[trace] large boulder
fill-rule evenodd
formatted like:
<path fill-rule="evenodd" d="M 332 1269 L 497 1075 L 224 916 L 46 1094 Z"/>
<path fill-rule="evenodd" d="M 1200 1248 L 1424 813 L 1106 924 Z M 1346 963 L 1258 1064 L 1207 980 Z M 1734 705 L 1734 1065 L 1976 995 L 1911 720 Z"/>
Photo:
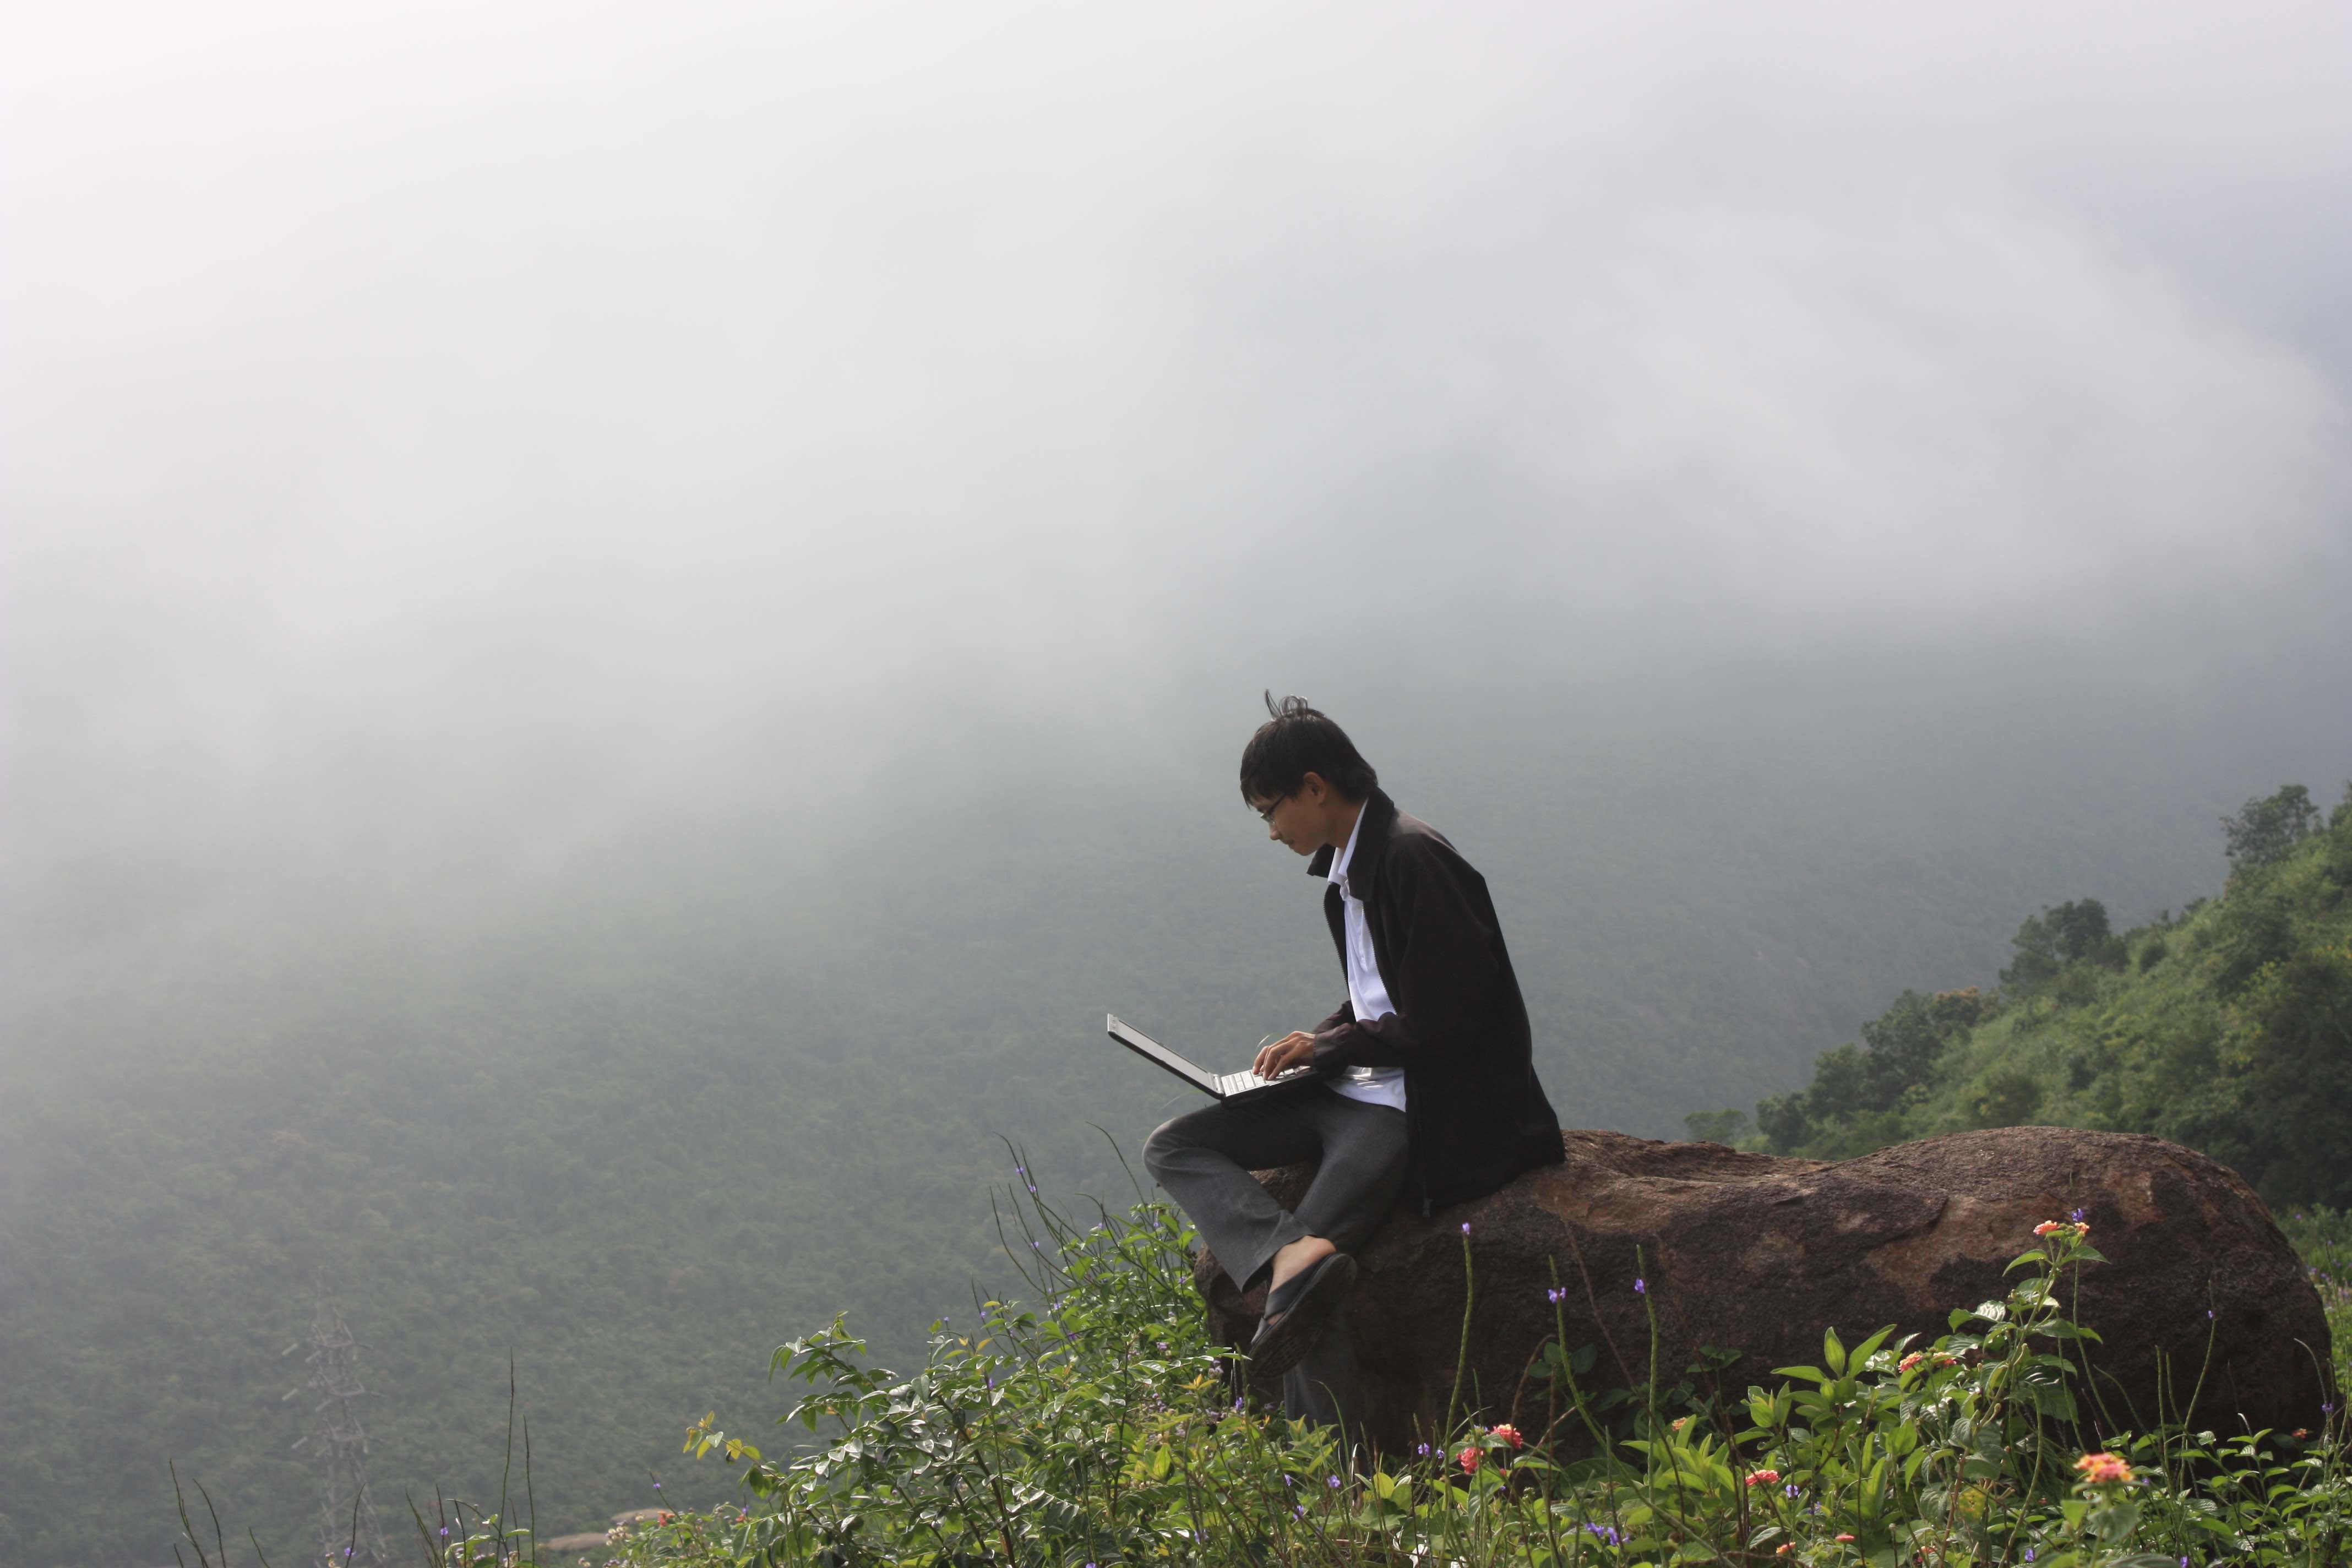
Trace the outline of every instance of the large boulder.
<path fill-rule="evenodd" d="M 1645 1380 L 1654 1312 L 1661 1386 L 1675 1384 L 1705 1346 L 1742 1352 L 1722 1375 L 1730 1392 L 1770 1382 L 1773 1366 L 1818 1363 L 1825 1327 L 1852 1342 L 1885 1324 L 1931 1337 L 1948 1331 L 1948 1312 L 2005 1293 L 2009 1261 L 2035 1244 L 2034 1224 L 2084 1210 L 2093 1245 L 2111 1261 L 2082 1269 L 2077 1319 L 2096 1330 L 2092 1436 L 2178 1417 L 2204 1369 L 2195 1418 L 2217 1429 L 2321 1427 L 2331 1346 L 2321 1303 L 2298 1258 L 2252 1191 L 2232 1171 L 2187 1148 L 2151 1137 L 2034 1126 L 1953 1134 L 1833 1163 L 1742 1153 L 1715 1143 L 1664 1143 L 1606 1131 L 1563 1131 L 1566 1163 L 1528 1173 L 1495 1194 L 1424 1217 L 1400 1208 L 1365 1247 L 1348 1308 L 1366 1382 L 1362 1426 L 1377 1446 L 1395 1452 L 1440 1426 L 1454 1387 L 1465 1325 L 1465 1225 L 1475 1270 L 1463 1399 L 1486 1420 L 1542 1425 L 1546 1396 L 1526 1371 L 1556 1326 L 1548 1289 L 1564 1285 L 1567 1344 L 1600 1347 L 1593 1384 Z M 1238 1293 L 1205 1252 L 1195 1271 L 1220 1340 L 1245 1346 L 1262 1308 L 1263 1289 Z M 1293 1204 L 1313 1171 L 1304 1164 L 1259 1174 L 1281 1202 Z"/>

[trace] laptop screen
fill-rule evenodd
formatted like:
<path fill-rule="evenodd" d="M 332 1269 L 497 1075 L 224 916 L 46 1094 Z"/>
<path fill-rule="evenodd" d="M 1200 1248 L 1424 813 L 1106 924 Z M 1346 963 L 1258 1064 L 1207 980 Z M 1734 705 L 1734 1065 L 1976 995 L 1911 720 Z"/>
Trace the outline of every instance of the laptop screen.
<path fill-rule="evenodd" d="M 1107 1032 L 1113 1037 L 1206 1090 L 1216 1092 L 1217 1078 L 1181 1056 L 1125 1024 L 1114 1016 L 1107 1016 Z"/>

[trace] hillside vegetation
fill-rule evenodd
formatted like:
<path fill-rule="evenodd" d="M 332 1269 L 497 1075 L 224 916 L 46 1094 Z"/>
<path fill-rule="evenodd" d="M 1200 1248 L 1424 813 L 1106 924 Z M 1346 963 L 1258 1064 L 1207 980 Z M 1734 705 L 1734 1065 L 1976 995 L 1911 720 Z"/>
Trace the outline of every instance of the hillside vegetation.
<path fill-rule="evenodd" d="M 2352 788 L 2324 822 L 2305 787 L 2292 785 L 2249 804 L 2224 824 L 2231 870 L 2224 892 L 2138 928 L 2116 931 L 2095 898 L 2045 908 L 2021 924 L 1998 989 L 1904 994 L 1853 1042 L 1821 1054 L 1807 1088 L 1759 1103 L 1752 1132 L 1741 1112 L 1700 1113 L 1688 1119 L 1694 1136 L 1738 1138 L 1770 1152 L 1836 1159 L 1917 1137 L 1973 1128 L 2045 1123 L 2157 1134 L 2203 1150 L 2241 1171 L 2274 1208 L 2352 1203 Z"/>

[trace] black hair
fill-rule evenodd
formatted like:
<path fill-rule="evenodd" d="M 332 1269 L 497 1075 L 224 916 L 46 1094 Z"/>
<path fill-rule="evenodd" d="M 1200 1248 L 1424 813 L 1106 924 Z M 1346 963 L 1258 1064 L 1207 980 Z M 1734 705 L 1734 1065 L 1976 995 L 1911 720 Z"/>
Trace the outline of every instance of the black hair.
<path fill-rule="evenodd" d="M 1315 773 L 1351 803 L 1365 800 L 1379 782 L 1377 773 L 1338 724 L 1300 697 L 1289 695 L 1277 702 L 1268 689 L 1264 696 L 1270 718 L 1255 731 L 1244 749 L 1239 773 L 1241 794 L 1250 805 L 1286 797 L 1299 787 L 1307 773 Z"/>

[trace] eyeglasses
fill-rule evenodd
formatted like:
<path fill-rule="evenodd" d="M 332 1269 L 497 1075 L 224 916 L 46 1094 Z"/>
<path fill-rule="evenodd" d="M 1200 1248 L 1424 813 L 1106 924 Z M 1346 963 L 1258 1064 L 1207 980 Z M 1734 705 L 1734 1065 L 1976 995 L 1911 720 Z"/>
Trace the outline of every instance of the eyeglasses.
<path fill-rule="evenodd" d="M 1286 794 L 1277 797 L 1274 801 L 1257 812 L 1262 821 L 1270 826 L 1273 815 L 1290 796 Z"/>

